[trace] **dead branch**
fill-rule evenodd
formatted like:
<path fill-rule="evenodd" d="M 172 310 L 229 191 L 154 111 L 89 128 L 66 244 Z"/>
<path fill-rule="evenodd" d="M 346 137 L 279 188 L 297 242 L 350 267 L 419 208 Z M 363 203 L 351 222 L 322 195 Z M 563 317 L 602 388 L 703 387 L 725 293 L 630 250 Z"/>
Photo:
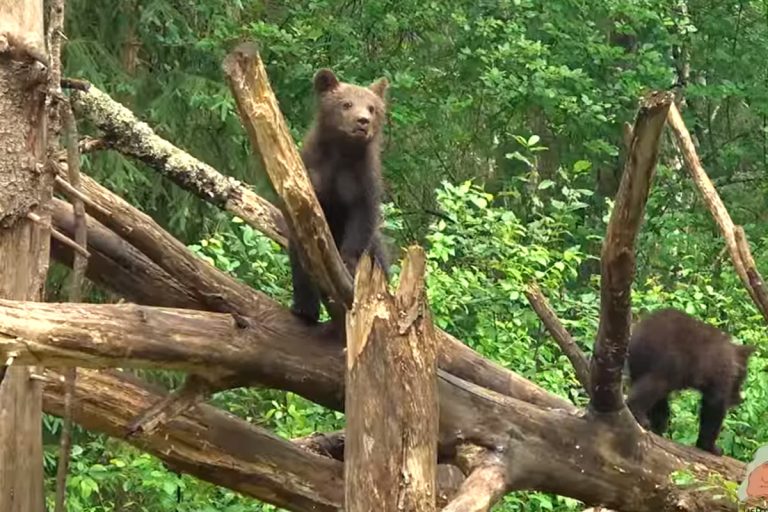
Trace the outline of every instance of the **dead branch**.
<path fill-rule="evenodd" d="M 101 216 L 109 216 L 111 213 L 103 209 L 80 190 L 70 185 L 68 181 L 64 180 L 61 176 L 55 176 L 55 182 L 56 190 L 69 198 L 71 202 L 78 200 L 84 204 L 88 204 L 89 208 L 96 209 Z"/>
<path fill-rule="evenodd" d="M 601 297 L 600 320 L 590 371 L 591 410 L 600 413 L 614 413 L 624 408 L 621 378 L 631 324 L 631 286 L 635 272 L 635 240 L 640 227 L 659 152 L 659 140 L 672 99 L 671 92 L 651 93 L 642 102 L 632 130 L 632 140 L 615 205 L 610 218 L 601 253 Z M 632 418 L 626 410 L 625 417 Z"/>
<path fill-rule="evenodd" d="M 354 304 L 347 317 L 347 367 L 345 413 L 347 422 L 345 452 L 345 509 L 351 512 L 367 512 L 371 510 L 434 510 L 437 455 L 438 415 L 436 376 L 436 342 L 429 312 L 425 304 L 424 276 L 426 264 L 425 254 L 420 247 L 411 247 L 406 256 L 397 293 L 394 297 L 388 292 L 385 274 L 368 256 L 361 259 L 355 279 Z"/>
<path fill-rule="evenodd" d="M 505 467 L 500 456 L 490 451 L 474 446 L 468 446 L 466 451 L 470 452 L 458 455 L 457 460 L 461 462 L 460 467 L 469 475 L 459 489 L 453 500 L 444 508 L 442 512 L 488 512 L 494 504 L 500 500 L 506 492 L 507 486 L 507 479 Z"/>
<path fill-rule="evenodd" d="M 71 443 L 72 404 L 76 374 L 76 367 L 65 369 L 65 387 L 64 410 L 60 442 L 60 450 L 56 481 L 55 512 L 65 512 L 66 486 L 69 466 Z M 80 190 L 80 156 L 77 143 L 77 127 L 69 102 L 65 100 L 60 104 L 60 111 L 63 122 L 65 138 L 70 182 L 74 190 Z M 73 255 L 73 264 L 70 278 L 68 298 L 69 302 L 76 303 L 80 302 L 82 297 L 82 288 L 88 263 L 87 259 L 75 251 Z M 86 216 L 83 201 L 77 197 L 72 200 L 74 216 L 74 230 L 75 242 L 81 247 L 87 247 L 87 231 Z M 62 24 L 64 7 L 63 0 L 59 0 L 53 3 L 52 12 L 61 9 Z M 57 30 L 63 30 L 62 26 Z"/>
<path fill-rule="evenodd" d="M 266 502 L 295 511 L 335 511 L 341 508 L 343 501 L 343 466 L 338 461 L 309 453 L 265 430 L 206 405 L 198 405 L 195 410 L 178 416 L 152 434 L 134 436 L 127 439 L 129 443 L 163 460 L 171 469 L 184 472 Z M 81 369 L 76 385 L 77 407 L 74 412 L 74 421 L 88 429 L 122 439 L 130 420 L 164 397 L 160 391 L 129 374 L 114 371 L 104 372 Z M 59 378 L 49 380 L 44 390 L 44 408 L 47 413 L 61 415 L 63 411 L 63 386 Z"/>
<path fill-rule="evenodd" d="M 159 136 L 145 123 L 138 120 L 131 111 L 91 84 L 86 90 L 73 89 L 71 93 L 72 103 L 77 114 L 85 117 L 103 131 L 110 142 L 110 147 L 145 163 L 158 171 L 181 187 L 241 218 L 248 224 L 282 245 L 287 245 L 285 225 L 279 210 L 270 203 L 254 193 L 251 189 L 233 178 L 224 176 L 212 167 L 198 160 Z"/>
<path fill-rule="evenodd" d="M 745 268 L 748 278 L 750 286 L 763 311 L 768 311 L 768 292 L 763 279 L 756 267 L 756 264 L 752 255 L 746 235 L 742 226 L 735 226 L 735 230 L 734 234 L 740 258 Z"/>
<path fill-rule="evenodd" d="M 50 231 L 51 237 L 72 249 L 82 257 L 89 258 L 90 254 L 85 247 L 82 246 L 56 229 L 51 226 Z M 27 217 L 29 220 L 42 226 L 48 225 L 45 219 L 33 212 L 28 212 Z"/>
<path fill-rule="evenodd" d="M 298 253 L 317 285 L 329 298 L 332 304 L 344 305 L 348 309 L 352 303 L 352 279 L 343 262 L 332 236 L 302 160 L 291 136 L 270 85 L 266 70 L 254 45 L 242 44 L 228 55 L 222 65 L 237 106 L 242 122 L 248 132 L 253 149 L 260 155 L 274 188 L 283 201 L 285 217 L 294 240 L 300 240 Z M 337 309 L 333 314 L 340 315 Z"/>
<path fill-rule="evenodd" d="M 756 306 L 766 320 L 768 322 L 768 302 L 762 302 L 757 291 L 751 285 L 748 274 L 737 245 L 734 224 L 723 202 L 701 164 L 692 139 L 677 107 L 673 104 L 668 113 L 668 122 L 675 136 L 678 147 L 682 154 L 687 169 L 719 228 L 724 239 L 736 272 Z"/>
<path fill-rule="evenodd" d="M 172 419 L 206 399 L 212 394 L 212 385 L 199 375 L 189 375 L 183 385 L 169 394 L 131 421 L 127 427 L 128 435 L 134 436 L 138 433 L 151 434 L 160 426 L 166 424 Z"/>
<path fill-rule="evenodd" d="M 525 292 L 526 297 L 534 310 L 538 315 L 544 325 L 555 340 L 572 365 L 579 381 L 585 390 L 589 390 L 589 363 L 585 355 L 565 328 L 561 322 L 536 283 L 530 283 Z"/>

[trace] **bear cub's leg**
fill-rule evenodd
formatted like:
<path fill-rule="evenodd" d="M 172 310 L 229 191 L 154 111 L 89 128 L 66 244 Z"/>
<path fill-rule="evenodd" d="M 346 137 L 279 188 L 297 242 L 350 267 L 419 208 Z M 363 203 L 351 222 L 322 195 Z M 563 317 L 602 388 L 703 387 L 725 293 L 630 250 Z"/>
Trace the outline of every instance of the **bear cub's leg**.
<path fill-rule="evenodd" d="M 291 311 L 307 324 L 315 324 L 319 321 L 321 299 L 319 291 L 301 264 L 297 254 L 293 248 L 289 248 L 289 256 L 293 285 L 293 301 Z"/>

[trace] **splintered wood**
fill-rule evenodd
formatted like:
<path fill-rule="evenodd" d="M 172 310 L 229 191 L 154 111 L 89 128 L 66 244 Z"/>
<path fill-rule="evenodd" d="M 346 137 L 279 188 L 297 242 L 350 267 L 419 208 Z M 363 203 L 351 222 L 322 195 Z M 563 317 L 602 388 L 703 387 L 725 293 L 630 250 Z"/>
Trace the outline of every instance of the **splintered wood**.
<path fill-rule="evenodd" d="M 345 450 L 345 503 L 347 512 L 368 512 L 372 510 L 395 510 L 427 512 L 435 509 L 438 420 L 436 340 L 425 299 L 424 283 L 425 257 L 422 249 L 413 247 L 408 251 L 396 296 L 388 292 L 383 272 L 368 256 L 361 259 L 355 281 L 355 301 L 347 319 L 347 380 L 345 406 L 347 424 Z"/>

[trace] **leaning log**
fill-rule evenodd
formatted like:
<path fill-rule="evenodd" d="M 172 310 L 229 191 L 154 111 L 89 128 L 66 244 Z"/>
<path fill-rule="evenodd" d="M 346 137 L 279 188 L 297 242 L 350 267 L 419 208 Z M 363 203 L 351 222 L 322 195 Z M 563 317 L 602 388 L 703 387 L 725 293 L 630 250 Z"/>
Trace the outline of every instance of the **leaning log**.
<path fill-rule="evenodd" d="M 642 220 L 659 153 L 659 141 L 673 97 L 670 92 L 650 94 L 641 104 L 632 132 L 632 139 L 616 202 L 610 218 L 601 252 L 600 321 L 590 371 L 590 409 L 598 413 L 615 413 L 624 407 L 621 381 L 631 323 L 631 287 L 635 272 L 635 242 Z"/>
<path fill-rule="evenodd" d="M 702 165 L 690 134 L 678 109 L 673 104 L 668 113 L 668 122 L 675 136 L 677 144 L 692 180 L 698 189 L 705 204 L 710 211 L 724 239 L 736 272 L 756 306 L 764 318 L 768 321 L 768 303 L 761 298 L 760 291 L 755 289 L 750 281 L 745 262 L 737 244 L 735 226 L 723 202 Z"/>
<path fill-rule="evenodd" d="M 276 191 L 284 203 L 284 213 L 290 232 L 294 234 L 291 241 L 301 241 L 294 249 L 318 287 L 329 298 L 330 314 L 339 319 L 352 304 L 352 279 L 342 260 L 305 168 L 270 85 L 264 65 L 254 45 L 247 43 L 239 46 L 228 55 L 223 63 L 223 68 L 237 105 L 239 114 L 249 136 L 253 149 L 260 155 L 265 169 Z"/>
<path fill-rule="evenodd" d="M 506 469 L 506 489 L 550 492 L 628 512 L 735 511 L 736 505 L 709 489 L 675 487 L 668 479 L 672 471 L 686 469 L 704 481 L 712 471 L 734 481 L 743 478 L 745 464 L 678 444 L 646 432 L 636 435 L 619 425 L 571 410 L 546 408 L 504 396 L 462 380 L 439 370 L 440 452 L 444 460 L 454 459 L 461 446 L 469 443 L 486 449 L 500 458 Z M 230 315 L 143 307 L 132 305 L 70 305 L 1 301 L 0 306 L 0 351 L 15 350 L 21 364 L 39 363 L 54 366 L 128 366 L 201 370 L 255 373 L 267 386 L 296 391 L 309 399 L 339 408 L 344 384 L 343 358 L 338 348 L 304 339 L 285 346 L 267 332 L 239 325 Z M 626 449 L 629 434 L 633 440 L 632 450 Z"/>
<path fill-rule="evenodd" d="M 426 512 L 434 509 L 437 455 L 438 419 L 438 405 L 436 383 L 436 341 L 425 299 L 424 276 L 426 260 L 422 249 L 415 247 L 409 250 L 404 262 L 398 290 L 395 296 L 388 292 L 385 274 L 368 255 L 361 259 L 355 279 L 355 300 L 347 318 L 347 360 L 345 414 L 347 422 L 345 452 L 345 510 L 352 512 L 367 512 L 373 510 L 400 510 Z"/>

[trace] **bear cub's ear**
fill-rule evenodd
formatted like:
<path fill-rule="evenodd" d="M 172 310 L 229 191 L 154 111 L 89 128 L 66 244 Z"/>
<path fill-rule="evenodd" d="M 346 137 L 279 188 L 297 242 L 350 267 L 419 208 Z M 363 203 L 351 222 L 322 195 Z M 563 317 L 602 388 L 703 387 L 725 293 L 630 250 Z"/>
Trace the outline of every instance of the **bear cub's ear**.
<path fill-rule="evenodd" d="M 333 71 L 327 68 L 319 69 L 314 77 L 314 88 L 317 93 L 320 94 L 328 92 L 339 86 L 339 81 L 333 72 Z"/>
<path fill-rule="evenodd" d="M 369 89 L 382 99 L 386 99 L 385 98 L 389 85 L 388 79 L 385 77 L 383 77 L 378 80 L 372 83 L 369 87 Z"/>

